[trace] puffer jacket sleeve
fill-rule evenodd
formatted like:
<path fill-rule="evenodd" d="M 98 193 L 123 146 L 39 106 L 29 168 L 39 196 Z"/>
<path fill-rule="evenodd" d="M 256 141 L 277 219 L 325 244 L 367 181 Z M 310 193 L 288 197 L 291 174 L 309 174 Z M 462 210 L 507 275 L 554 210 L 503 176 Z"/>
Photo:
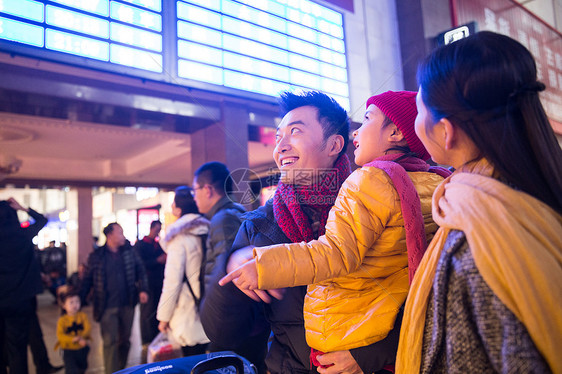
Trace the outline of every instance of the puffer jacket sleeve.
<path fill-rule="evenodd" d="M 258 288 L 263 289 L 271 289 L 311 284 L 351 273 L 360 266 L 366 253 L 381 234 L 399 202 L 396 192 L 387 175 L 380 169 L 370 167 L 359 169 L 352 173 L 342 186 L 333 208 L 331 209 L 326 227 L 326 234 L 314 241 L 271 246 L 253 249 L 258 271 Z"/>

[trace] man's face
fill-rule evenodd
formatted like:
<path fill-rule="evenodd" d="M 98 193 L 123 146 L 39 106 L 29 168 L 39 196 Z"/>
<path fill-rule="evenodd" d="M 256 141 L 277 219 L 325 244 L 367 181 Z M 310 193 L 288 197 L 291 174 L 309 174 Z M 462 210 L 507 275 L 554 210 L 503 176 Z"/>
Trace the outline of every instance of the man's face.
<path fill-rule="evenodd" d="M 119 225 L 114 225 L 113 231 L 109 234 L 108 235 L 108 240 L 109 240 L 117 246 L 121 246 L 125 244 L 126 239 L 123 233 L 123 228 Z"/>
<path fill-rule="evenodd" d="M 159 234 L 161 230 L 161 224 L 155 224 L 153 228 L 150 230 L 153 237 L 157 237 Z"/>
<path fill-rule="evenodd" d="M 281 180 L 285 183 L 289 184 L 306 185 L 314 182 L 314 178 L 307 178 L 307 176 L 314 175 L 315 177 L 320 169 L 328 169 L 333 167 L 334 157 L 330 157 L 329 147 L 327 147 L 324 138 L 323 128 L 317 118 L 318 114 L 317 108 L 310 106 L 303 106 L 295 109 L 286 114 L 277 128 L 276 139 L 276 146 L 274 150 L 273 156 L 278 167 L 281 172 Z"/>
<path fill-rule="evenodd" d="M 210 200 L 211 196 L 211 190 L 212 186 L 199 184 L 197 177 L 195 177 L 192 185 L 193 193 L 194 200 L 200 213 L 205 214 L 211 210 L 213 204 Z"/>

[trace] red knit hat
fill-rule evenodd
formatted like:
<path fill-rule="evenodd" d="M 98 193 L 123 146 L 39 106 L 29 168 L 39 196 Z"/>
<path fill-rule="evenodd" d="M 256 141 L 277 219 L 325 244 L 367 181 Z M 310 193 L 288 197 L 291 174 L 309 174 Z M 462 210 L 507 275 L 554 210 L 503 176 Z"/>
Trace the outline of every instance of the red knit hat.
<path fill-rule="evenodd" d="M 388 91 L 384 93 L 370 97 L 367 102 L 366 107 L 373 104 L 381 110 L 400 130 L 404 135 L 410 149 L 417 154 L 421 159 L 426 160 L 431 157 L 420 140 L 416 135 L 414 125 L 417 114 L 416 101 L 416 92 L 406 91 Z"/>

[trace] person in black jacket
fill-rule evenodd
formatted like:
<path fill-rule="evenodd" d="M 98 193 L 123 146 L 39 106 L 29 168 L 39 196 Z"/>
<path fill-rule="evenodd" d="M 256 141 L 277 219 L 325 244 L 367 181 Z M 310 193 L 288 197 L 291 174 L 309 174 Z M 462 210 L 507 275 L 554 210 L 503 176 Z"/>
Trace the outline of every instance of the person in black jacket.
<path fill-rule="evenodd" d="M 283 94 L 280 102 L 285 115 L 277 130 L 274 158 L 281 173 L 281 179 L 274 197 L 263 206 L 243 216 L 244 220 L 233 245 L 230 256 L 214 272 L 212 285 L 208 291 L 202 307 L 201 317 L 206 334 L 213 342 L 236 348 L 246 346 L 249 338 L 255 339 L 263 330 L 271 328 L 273 336 L 266 360 L 267 369 L 271 374 L 316 373 L 310 363 L 311 350 L 305 339 L 303 308 L 306 286 L 294 287 L 276 291 L 251 291 L 245 295 L 234 284 L 229 283 L 222 287 L 216 283 L 221 277 L 252 258 L 252 248 L 257 247 L 314 239 L 322 235 L 329 211 L 334 202 L 341 185 L 350 172 L 349 160 L 345 154 L 349 130 L 348 114 L 334 100 L 319 92 L 308 92 L 301 95 L 287 93 Z M 394 328 L 386 339 L 372 345 L 346 351 L 331 352 L 322 356 L 323 363 L 332 363 L 331 367 L 317 369 L 321 373 L 372 373 L 382 367 L 381 362 L 392 361 L 396 354 L 400 324 L 396 323 Z M 260 353 L 254 348 L 254 355 Z M 387 339 L 392 339 L 391 345 Z"/>
<path fill-rule="evenodd" d="M 195 171 L 192 192 L 195 202 L 200 213 L 204 215 L 210 222 L 210 227 L 204 256 L 205 262 L 204 266 L 205 274 L 204 278 L 205 288 L 209 288 L 210 276 L 217 262 L 223 256 L 230 250 L 242 221 L 240 217 L 245 211 L 243 206 L 234 202 L 230 199 L 229 194 L 232 190 L 232 180 L 230 176 L 230 172 L 225 164 L 218 162 L 209 162 L 202 165 Z"/>
<path fill-rule="evenodd" d="M 95 320 L 100 323 L 101 333 L 104 346 L 104 360 L 105 372 L 109 374 L 125 368 L 130 345 L 130 337 L 132 326 L 135 306 L 139 300 L 143 304 L 148 301 L 148 288 L 146 275 L 144 267 L 140 259 L 124 236 L 122 227 L 116 223 L 109 223 L 103 231 L 107 239 L 104 246 L 92 252 L 89 257 L 87 270 L 82 283 L 81 292 L 81 299 L 85 300 L 91 288 L 93 288 L 93 315 Z"/>
<path fill-rule="evenodd" d="M 49 280 L 49 287 L 48 288 L 54 298 L 54 303 L 57 304 L 57 291 L 58 287 L 63 286 L 66 282 L 67 271 L 66 268 L 67 261 L 66 256 L 66 250 L 61 247 L 57 247 L 54 240 L 49 243 L 49 247 L 45 248 L 43 252 L 44 260 L 42 272 L 46 274 Z"/>
<path fill-rule="evenodd" d="M 140 313 L 141 340 L 143 345 L 143 359 L 147 358 L 145 352 L 148 345 L 155 338 L 158 333 L 158 321 L 156 318 L 156 313 L 163 285 L 166 256 L 157 239 L 161 229 L 162 225 L 160 221 L 156 220 L 151 222 L 149 234 L 142 239 L 137 241 L 134 247 L 138 255 L 141 259 L 144 265 L 147 275 L 149 291 L 149 299 L 147 303 L 141 304 Z"/>
<path fill-rule="evenodd" d="M 23 208 L 15 199 L 11 198 L 6 201 L 0 201 L 0 343 L 3 347 L 0 357 L 0 371 L 5 371 L 4 352 L 7 353 L 8 366 L 11 374 L 28 373 L 27 346 L 29 340 L 30 322 L 35 312 L 34 305 L 36 295 L 42 292 L 39 264 L 35 258 L 32 240 L 45 225 L 48 221 L 44 216 L 29 208 Z M 28 227 L 22 228 L 17 215 L 17 210 L 25 211 L 36 221 Z"/>

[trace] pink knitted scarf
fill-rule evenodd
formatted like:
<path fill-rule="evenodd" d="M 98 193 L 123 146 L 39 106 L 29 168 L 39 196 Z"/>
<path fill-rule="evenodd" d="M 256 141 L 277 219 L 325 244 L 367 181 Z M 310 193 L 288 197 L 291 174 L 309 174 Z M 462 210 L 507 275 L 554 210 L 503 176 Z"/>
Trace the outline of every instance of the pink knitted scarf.
<path fill-rule="evenodd" d="M 433 172 L 445 178 L 451 174 L 450 170 L 440 167 L 433 167 L 429 165 L 424 161 L 415 157 L 407 157 L 399 159 L 403 154 L 390 154 L 378 158 L 371 162 L 367 163 L 364 167 L 374 167 L 383 170 L 390 178 L 400 198 L 401 208 L 405 226 L 407 251 L 408 255 L 409 281 L 411 282 L 421 260 L 427 247 L 424 224 L 424 220 L 422 212 L 420 199 L 412 181 L 406 172 Z"/>
<path fill-rule="evenodd" d="M 291 185 L 280 182 L 274 196 L 273 205 L 274 217 L 284 234 L 293 242 L 310 241 L 315 239 L 310 219 L 302 209 L 302 205 L 308 206 L 319 212 L 320 219 L 319 236 L 324 234 L 329 211 L 334 204 L 341 185 L 350 173 L 350 165 L 349 158 L 344 154 L 337 159 L 333 169 L 324 170 L 318 181 L 310 185 Z M 318 174 L 319 170 L 302 170 L 292 172 L 299 173 L 301 178 L 315 178 L 314 172 Z"/>

